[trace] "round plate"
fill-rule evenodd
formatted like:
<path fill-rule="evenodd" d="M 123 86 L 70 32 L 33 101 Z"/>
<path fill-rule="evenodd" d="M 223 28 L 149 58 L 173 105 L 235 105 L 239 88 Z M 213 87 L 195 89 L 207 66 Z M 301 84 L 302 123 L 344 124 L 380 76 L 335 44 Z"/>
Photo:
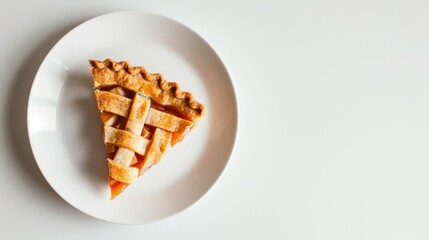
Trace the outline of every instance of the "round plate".
<path fill-rule="evenodd" d="M 238 123 L 237 100 L 229 74 L 215 51 L 197 34 L 182 24 L 161 16 L 139 12 L 117 12 L 94 18 L 78 26 L 63 37 L 52 49 L 42 63 L 35 77 L 29 98 L 28 111 L 28 130 L 31 146 L 38 165 L 45 178 L 56 192 L 66 201 L 79 210 L 97 218 L 112 222 L 134 224 L 150 222 L 170 216 L 185 209 L 202 197 L 217 180 L 231 156 L 237 135 Z M 159 163 L 143 175 L 114 200 L 110 200 L 110 192 L 107 181 L 107 167 L 99 117 L 93 92 L 88 60 L 92 59 L 103 60 L 109 57 L 117 61 L 125 60 L 135 66 L 143 66 L 151 72 L 161 72 L 167 80 L 178 82 L 183 90 L 192 92 L 197 100 L 206 106 L 207 112 L 196 127 L 187 135 L 185 139 L 167 152 Z"/>

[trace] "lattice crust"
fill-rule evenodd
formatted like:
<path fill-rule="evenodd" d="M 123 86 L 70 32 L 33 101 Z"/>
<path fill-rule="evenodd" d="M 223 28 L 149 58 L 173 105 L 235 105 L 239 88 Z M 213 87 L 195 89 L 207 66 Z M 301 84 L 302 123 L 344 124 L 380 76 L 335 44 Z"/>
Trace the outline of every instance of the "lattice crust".
<path fill-rule="evenodd" d="M 176 133 L 175 137 L 180 141 L 186 133 L 190 131 L 194 124 L 193 122 L 158 110 L 150 108 L 148 112 L 147 117 L 145 120 L 145 123 L 152 126 L 165 129 L 171 132 L 175 132 Z M 95 94 L 97 99 L 98 107 L 102 111 L 113 113 L 120 116 L 124 117 L 128 116 L 131 105 L 131 99 L 118 95 L 108 92 L 103 91 L 95 90 Z"/>
<path fill-rule="evenodd" d="M 125 62 L 117 63 L 109 59 L 102 62 L 98 61 L 90 61 L 94 82 L 94 91 L 103 127 L 103 138 L 106 146 L 107 162 L 109 173 L 109 183 L 111 187 L 112 198 L 116 197 L 127 185 L 132 183 L 143 173 L 158 162 L 169 147 L 182 140 L 185 135 L 192 129 L 204 113 L 204 106 L 194 100 L 192 94 L 181 91 L 177 84 L 166 82 L 160 74 L 151 74 L 141 67 L 131 67 Z"/>

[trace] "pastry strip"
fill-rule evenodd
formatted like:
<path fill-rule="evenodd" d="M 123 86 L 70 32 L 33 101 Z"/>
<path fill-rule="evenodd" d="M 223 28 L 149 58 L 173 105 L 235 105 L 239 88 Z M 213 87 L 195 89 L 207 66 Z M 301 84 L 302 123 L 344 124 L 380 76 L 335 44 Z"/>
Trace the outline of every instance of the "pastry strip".
<path fill-rule="evenodd" d="M 104 130 L 104 142 L 113 144 L 117 146 L 122 147 L 128 148 L 133 151 L 142 155 L 146 154 L 145 153 L 146 147 L 149 141 L 149 140 L 139 135 L 135 135 L 129 132 L 111 127 L 105 125 Z"/>
<path fill-rule="evenodd" d="M 144 172 L 152 166 L 159 162 L 163 155 L 166 151 L 168 148 L 171 138 L 171 133 L 162 129 L 157 128 L 154 133 L 152 140 L 149 145 L 148 148 L 147 152 L 145 156 L 143 165 L 140 170 L 140 174 L 144 173 Z"/>
<path fill-rule="evenodd" d="M 108 158 L 107 160 L 108 162 L 109 176 L 116 180 L 124 183 L 128 183 L 128 184 L 133 182 L 137 179 L 139 171 L 139 169 L 138 168 L 130 167 L 125 166 L 112 160 Z"/>

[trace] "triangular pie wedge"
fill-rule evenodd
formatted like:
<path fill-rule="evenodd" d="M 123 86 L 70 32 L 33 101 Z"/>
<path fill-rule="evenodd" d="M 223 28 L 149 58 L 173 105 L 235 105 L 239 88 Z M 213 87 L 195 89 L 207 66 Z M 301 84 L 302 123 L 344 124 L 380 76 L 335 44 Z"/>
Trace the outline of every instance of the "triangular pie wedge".
<path fill-rule="evenodd" d="M 195 127 L 197 123 L 204 114 L 204 106 L 195 100 L 191 93 L 182 91 L 177 83 L 166 81 L 160 73 L 150 73 L 143 67 L 133 67 L 124 61 L 116 62 L 110 59 L 104 61 L 90 60 L 90 66 L 94 84 L 94 92 L 102 125 L 103 138 L 106 148 L 106 156 L 109 176 L 108 181 L 111 192 L 111 199 L 115 198 L 128 186 L 147 170 L 160 161 L 166 151 L 172 146 L 181 141 L 189 131 Z"/>

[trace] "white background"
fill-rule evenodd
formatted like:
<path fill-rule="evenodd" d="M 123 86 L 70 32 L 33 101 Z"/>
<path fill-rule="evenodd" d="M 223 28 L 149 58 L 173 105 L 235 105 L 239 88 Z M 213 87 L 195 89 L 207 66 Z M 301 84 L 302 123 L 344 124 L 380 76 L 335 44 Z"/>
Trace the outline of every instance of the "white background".
<path fill-rule="evenodd" d="M 1 155 L 0 176 L 0 225 L 2 239 L 111 239 L 135 237 L 153 239 L 428 239 L 429 209 L 429 115 L 428 111 L 429 99 L 429 1 L 316 1 L 134 1 L 27 1 L 5 1 L 0 11 L 0 84 L 0 151 Z M 83 214 L 66 203 L 50 188 L 37 167 L 28 142 L 26 126 L 26 110 L 28 95 L 34 75 L 47 52 L 65 33 L 85 20 L 108 12 L 139 9 L 160 14 L 182 22 L 205 38 L 221 56 L 229 70 L 237 90 L 240 109 L 240 132 L 234 155 L 217 184 L 195 205 L 174 217 L 147 225 L 128 226 L 106 223 Z"/>

